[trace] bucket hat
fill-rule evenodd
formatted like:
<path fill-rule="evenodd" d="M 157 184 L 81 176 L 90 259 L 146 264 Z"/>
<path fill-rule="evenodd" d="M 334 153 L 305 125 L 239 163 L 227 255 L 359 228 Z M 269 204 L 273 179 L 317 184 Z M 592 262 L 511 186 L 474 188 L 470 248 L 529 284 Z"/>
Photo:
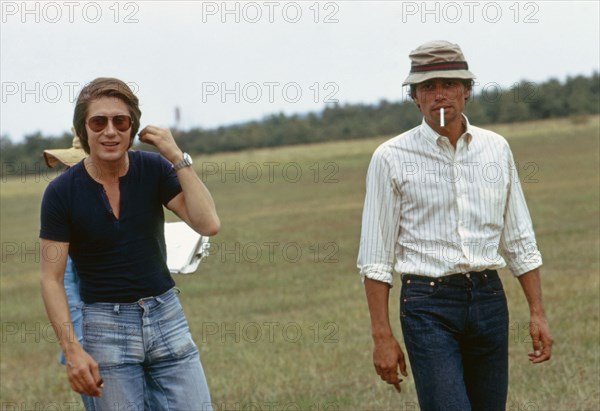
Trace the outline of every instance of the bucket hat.
<path fill-rule="evenodd" d="M 472 79 L 476 78 L 474 74 L 468 70 L 468 64 L 464 56 L 460 47 L 456 44 L 441 40 L 436 40 L 424 44 L 412 51 L 409 55 L 411 62 L 411 69 L 409 74 L 402 85 L 417 84 L 433 78 L 445 78 Z"/>

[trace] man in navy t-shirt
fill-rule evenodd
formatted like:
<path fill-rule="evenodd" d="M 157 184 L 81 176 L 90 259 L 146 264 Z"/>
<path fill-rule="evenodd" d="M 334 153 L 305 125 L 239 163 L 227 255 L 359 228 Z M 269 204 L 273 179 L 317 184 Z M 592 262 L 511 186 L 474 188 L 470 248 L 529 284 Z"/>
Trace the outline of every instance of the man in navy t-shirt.
<path fill-rule="evenodd" d="M 135 302 L 141 298 L 159 295 L 175 286 L 166 264 L 164 236 L 164 218 L 163 207 L 181 192 L 181 187 L 171 164 L 159 154 L 137 151 L 128 151 L 129 166 L 126 174 L 119 177 L 120 207 L 118 218 L 115 214 L 102 183 L 96 181 L 81 162 L 70 168 L 48 186 L 42 202 L 42 226 L 40 236 L 45 239 L 70 243 L 69 252 L 73 257 L 82 280 L 80 290 L 84 303 L 105 302 Z"/>
<path fill-rule="evenodd" d="M 218 232 L 220 224 L 212 197 L 191 166 L 191 158 L 179 149 L 168 129 L 148 125 L 139 133 L 141 141 L 155 146 L 160 154 L 129 151 L 139 127 L 141 114 L 138 99 L 124 82 L 110 78 L 98 78 L 86 86 L 79 95 L 74 114 L 74 126 L 88 157 L 68 170 L 49 184 L 42 202 L 40 236 L 42 240 L 42 292 L 48 316 L 56 331 L 66 358 L 69 382 L 75 391 L 92 396 L 97 410 L 136 406 L 143 410 L 145 394 L 158 408 L 173 409 L 210 409 L 210 397 L 196 346 L 193 341 L 166 263 L 163 206 L 169 208 L 201 235 L 212 236 Z M 71 256 L 81 280 L 80 290 L 83 302 L 84 332 L 83 348 L 73 336 L 63 281 L 67 253 Z"/>

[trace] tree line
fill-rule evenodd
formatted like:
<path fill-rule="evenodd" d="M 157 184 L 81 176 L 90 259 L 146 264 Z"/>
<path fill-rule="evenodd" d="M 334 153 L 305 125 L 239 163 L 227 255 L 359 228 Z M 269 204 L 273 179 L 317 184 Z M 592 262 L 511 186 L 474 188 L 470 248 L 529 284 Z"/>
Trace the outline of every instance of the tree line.
<path fill-rule="evenodd" d="M 193 155 L 219 152 L 337 140 L 359 139 L 385 135 L 396 135 L 419 124 L 422 116 L 408 96 L 404 101 L 394 102 L 382 100 L 375 104 L 336 104 L 325 107 L 321 112 L 313 113 L 286 115 L 282 113 L 270 115 L 260 120 L 210 129 L 194 128 L 187 130 L 175 130 L 176 138 L 181 149 Z M 568 77 L 563 83 L 556 79 L 550 79 L 540 84 L 523 80 L 504 90 L 495 84 L 488 84 L 480 87 L 476 84 L 473 97 L 467 103 L 465 113 L 474 125 L 515 122 L 550 118 L 596 114 L 600 113 L 600 77 L 597 71 L 590 76 L 581 76 Z M 22 143 L 14 143 L 6 136 L 0 137 L 0 148 L 2 155 L 2 176 L 13 174 L 19 169 L 19 174 L 40 172 L 42 150 L 54 148 L 67 148 L 71 146 L 72 135 L 66 132 L 61 136 L 43 136 L 40 132 L 26 136 Z M 143 145 L 144 151 L 152 147 Z"/>

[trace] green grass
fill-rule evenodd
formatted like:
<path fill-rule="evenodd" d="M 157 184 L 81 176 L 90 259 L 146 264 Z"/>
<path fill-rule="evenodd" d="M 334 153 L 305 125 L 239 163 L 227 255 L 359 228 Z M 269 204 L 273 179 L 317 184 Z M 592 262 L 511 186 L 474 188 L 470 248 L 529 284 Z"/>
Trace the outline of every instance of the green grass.
<path fill-rule="evenodd" d="M 253 410 L 263 409 L 362 410 L 416 409 L 416 393 L 410 376 L 401 395 L 379 380 L 372 365 L 370 327 L 364 292 L 356 268 L 365 175 L 372 151 L 388 137 L 214 155 L 195 158 L 197 171 L 205 170 L 204 178 L 215 199 L 223 225 L 221 233 L 212 239 L 214 250 L 195 275 L 176 277 L 190 325 L 200 350 L 216 409 Z M 490 127 L 508 138 L 517 161 L 545 263 L 542 269 L 545 306 L 555 341 L 554 355 L 550 363 L 534 366 L 528 363 L 527 306 L 518 282 L 504 269 L 502 273 L 511 311 L 510 374 L 509 406 L 510 410 L 600 410 L 599 377 L 599 283 L 599 120 L 597 116 L 578 123 L 565 119 Z M 69 388 L 64 368 L 58 364 L 58 348 L 46 318 L 39 290 L 39 266 L 34 253 L 37 242 L 40 199 L 48 179 L 4 180 L 1 185 L 2 267 L 0 290 L 2 331 L 0 355 L 0 409 L 36 409 L 65 409 L 79 398 Z M 401 337 L 397 313 L 399 287 L 393 287 L 390 311 L 396 336 Z M 303 174 L 295 183 L 297 169 Z M 257 168 L 263 175 L 256 179 Z"/>

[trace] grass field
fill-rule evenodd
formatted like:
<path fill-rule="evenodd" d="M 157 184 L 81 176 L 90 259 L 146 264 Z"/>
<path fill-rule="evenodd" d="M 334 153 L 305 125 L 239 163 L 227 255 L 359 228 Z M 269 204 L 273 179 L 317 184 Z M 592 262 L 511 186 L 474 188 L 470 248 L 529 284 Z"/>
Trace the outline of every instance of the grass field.
<path fill-rule="evenodd" d="M 197 157 L 195 165 L 214 196 L 222 222 L 222 232 L 212 239 L 213 253 L 194 275 L 176 277 L 190 325 L 200 350 L 216 410 L 418 410 L 414 385 L 409 376 L 400 395 L 380 380 L 372 367 L 370 326 L 364 293 L 356 268 L 366 169 L 373 151 L 386 137 L 373 139 L 231 153 Z M 507 137 L 515 154 L 544 261 L 542 270 L 545 305 L 555 341 L 554 356 L 550 363 L 534 366 L 528 363 L 528 308 L 518 283 L 506 269 L 502 272 L 511 314 L 509 410 L 600 410 L 599 148 L 599 116 L 576 120 L 563 119 L 492 127 Z M 9 178 L 1 184 L 2 263 L 0 293 L 1 299 L 0 410 L 79 410 L 78 396 L 70 390 L 63 367 L 58 364 L 58 347 L 42 306 L 36 250 L 41 195 L 53 173 L 37 179 L 33 176 Z M 398 287 L 393 287 L 391 309 L 396 336 L 401 337 L 398 316 Z"/>

